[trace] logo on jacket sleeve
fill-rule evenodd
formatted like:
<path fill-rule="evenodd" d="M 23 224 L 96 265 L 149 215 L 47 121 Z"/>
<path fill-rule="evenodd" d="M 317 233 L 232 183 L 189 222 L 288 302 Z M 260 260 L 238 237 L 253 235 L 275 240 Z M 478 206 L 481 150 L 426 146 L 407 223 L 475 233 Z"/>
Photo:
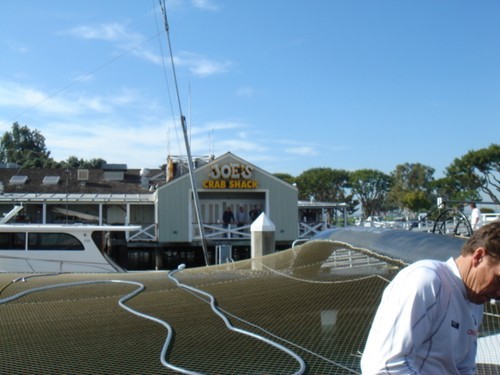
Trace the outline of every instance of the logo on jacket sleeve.
<path fill-rule="evenodd" d="M 451 327 L 453 327 L 453 328 L 458 330 L 460 325 L 460 323 L 453 320 L 451 322 Z"/>

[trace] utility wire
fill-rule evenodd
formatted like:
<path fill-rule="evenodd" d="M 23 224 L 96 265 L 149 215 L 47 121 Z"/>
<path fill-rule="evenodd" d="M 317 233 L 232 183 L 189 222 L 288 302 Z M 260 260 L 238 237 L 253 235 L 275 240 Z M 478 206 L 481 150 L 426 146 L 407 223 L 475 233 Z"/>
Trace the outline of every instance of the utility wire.
<path fill-rule="evenodd" d="M 13 116 L 8 120 L 0 124 L 0 127 L 2 127 L 13 121 L 20 116 L 31 111 L 36 108 L 65 91 L 76 84 L 86 79 L 97 72 L 119 59 L 123 57 L 132 51 L 140 47 L 148 42 L 153 38 L 157 37 L 157 33 L 144 40 L 140 43 L 124 51 L 115 57 L 107 61 L 99 66 L 67 84 L 54 92 L 43 99 L 18 113 Z"/>

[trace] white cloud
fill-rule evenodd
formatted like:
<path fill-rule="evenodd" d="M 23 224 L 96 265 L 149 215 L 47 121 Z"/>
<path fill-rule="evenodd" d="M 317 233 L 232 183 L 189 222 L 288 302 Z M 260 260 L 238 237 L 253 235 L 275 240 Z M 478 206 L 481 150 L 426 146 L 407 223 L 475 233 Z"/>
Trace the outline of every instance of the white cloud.
<path fill-rule="evenodd" d="M 194 53 L 188 52 L 183 52 L 173 58 L 176 65 L 188 68 L 191 72 L 193 74 L 200 77 L 205 77 L 210 75 L 223 73 L 227 71 L 232 64 L 230 61 L 220 61 L 212 60 L 203 56 Z"/>
<path fill-rule="evenodd" d="M 166 5 L 168 9 L 173 9 L 186 7 L 191 6 L 199 10 L 206 11 L 217 11 L 220 9 L 220 5 L 215 2 L 216 1 L 210 0 L 168 0 Z"/>
<path fill-rule="evenodd" d="M 54 94 L 50 95 L 38 89 L 32 87 L 20 85 L 16 83 L 8 82 L 2 82 L 0 85 L 0 106 L 9 106 L 24 109 L 23 113 L 34 109 L 42 113 L 66 114 L 74 114 L 81 111 L 81 103 L 66 100 L 60 97 L 55 97 Z"/>
<path fill-rule="evenodd" d="M 8 82 L 1 82 L 0 87 L 0 106 L 13 106 L 24 107 L 38 103 L 40 101 L 45 99 L 45 96 L 41 93 L 35 90 L 30 88 L 26 88 L 19 85 Z"/>
<path fill-rule="evenodd" d="M 194 134 L 205 132 L 211 132 L 216 131 L 227 130 L 240 129 L 246 127 L 245 124 L 233 121 L 215 121 L 213 122 L 208 122 L 200 126 L 195 126 L 191 129 L 191 133 Z"/>
<path fill-rule="evenodd" d="M 86 120 L 82 122 L 75 121 L 71 122 L 51 122 L 42 132 L 46 139 L 47 146 L 55 160 L 65 160 L 70 156 L 87 159 L 96 158 L 102 158 L 111 163 L 127 163 L 130 168 L 155 167 L 165 162 L 167 154 L 166 141 L 166 133 L 162 135 L 158 130 L 157 124 L 152 124 L 140 127 L 130 125 L 118 119 L 112 120 Z"/>
<path fill-rule="evenodd" d="M 8 42 L 7 44 L 9 49 L 14 52 L 22 54 L 25 54 L 29 52 L 29 50 L 26 46 L 22 45 L 12 42 Z"/>
<path fill-rule="evenodd" d="M 109 98 L 109 101 L 115 105 L 119 106 L 123 106 L 138 102 L 141 97 L 140 93 L 136 90 L 131 89 L 127 88 L 123 88 L 121 91 L 114 94 Z"/>
<path fill-rule="evenodd" d="M 255 95 L 255 91 L 253 88 L 246 86 L 248 87 L 241 87 L 237 89 L 236 94 L 237 96 L 248 97 L 250 98 L 254 96 Z"/>
<path fill-rule="evenodd" d="M 161 64 L 162 62 L 161 56 L 150 49 L 145 44 L 145 42 L 152 38 L 145 38 L 142 34 L 130 31 L 129 31 L 125 25 L 117 23 L 106 23 L 108 24 L 91 25 L 87 25 L 76 27 L 63 33 L 77 38 L 89 40 L 101 40 L 116 43 L 117 48 L 123 51 L 129 52 L 130 54 L 151 62 L 155 64 Z"/>
<path fill-rule="evenodd" d="M 219 6 L 212 1 L 210 0 L 193 0 L 191 1 L 194 7 L 202 10 L 215 11 L 219 10 Z"/>
<path fill-rule="evenodd" d="M 147 38 L 140 34 L 127 30 L 126 25 L 115 23 L 92 25 L 81 26 L 68 30 L 66 34 L 82 39 L 93 40 L 101 40 L 116 43 L 117 48 L 140 58 L 158 65 L 162 64 L 163 60 L 160 55 L 148 47 L 145 42 L 152 38 Z M 174 63 L 180 67 L 186 67 L 194 75 L 200 77 L 205 77 L 226 72 L 232 64 L 230 61 L 220 61 L 203 56 L 195 53 L 187 52 L 182 52 L 174 57 Z M 200 3 L 206 3 L 205 6 L 211 4 L 200 0 Z"/>
<path fill-rule="evenodd" d="M 38 115 L 49 116 L 87 116 L 117 113 L 119 108 L 127 116 L 127 110 L 133 110 L 134 106 L 140 106 L 147 114 L 147 109 L 156 104 L 142 97 L 140 92 L 126 88 L 112 92 L 105 96 L 97 95 L 75 94 L 68 96 L 64 96 L 62 92 L 48 93 L 36 88 L 5 81 L 0 83 L 0 107 L 5 107 L 11 110 L 18 108 L 20 113 L 13 113 L 12 116 L 19 116 L 22 114 L 33 112 Z"/>
<path fill-rule="evenodd" d="M 142 47 L 137 47 L 132 49 L 131 52 L 133 55 L 138 57 L 147 61 L 149 61 L 157 65 L 162 65 L 163 61 L 160 55 L 152 51 L 147 48 L 140 46 Z"/>
<path fill-rule="evenodd" d="M 91 82 L 95 80 L 95 76 L 93 74 L 89 73 L 90 74 L 78 75 L 73 79 L 73 82 Z"/>
<path fill-rule="evenodd" d="M 78 38 L 93 40 L 92 39 L 100 40 L 111 41 L 135 40 L 139 38 L 139 34 L 131 33 L 126 30 L 124 25 L 116 23 L 112 23 L 108 24 L 103 24 L 91 26 L 89 25 L 79 26 L 69 30 L 64 33 Z"/>
<path fill-rule="evenodd" d="M 254 153 L 260 153 L 266 151 L 267 147 L 263 146 L 260 142 L 236 139 L 227 139 L 219 140 L 215 139 L 214 142 L 216 153 L 217 154 L 223 153 L 227 151 L 230 151 L 237 155 L 247 152 Z"/>
<path fill-rule="evenodd" d="M 113 108 L 107 99 L 100 97 L 82 97 L 78 99 L 77 104 L 80 104 L 81 107 L 81 111 L 88 111 L 88 110 L 100 113 L 108 113 L 112 112 Z"/>
<path fill-rule="evenodd" d="M 268 149 L 262 141 L 254 137 L 243 129 L 250 128 L 247 124 L 235 121 L 215 121 L 213 122 L 208 122 L 199 126 L 194 126 L 188 130 L 191 150 L 193 154 L 201 154 L 206 155 L 211 154 L 220 155 L 228 151 L 241 155 L 246 153 L 250 155 L 255 152 L 262 153 Z M 182 148 L 184 151 L 184 141 L 182 138 Z M 182 136 L 182 130 L 179 131 L 181 138 Z"/>
<path fill-rule="evenodd" d="M 251 136 L 249 132 L 247 131 L 239 131 L 241 132 L 237 132 L 238 137 L 243 139 L 250 138 Z"/>

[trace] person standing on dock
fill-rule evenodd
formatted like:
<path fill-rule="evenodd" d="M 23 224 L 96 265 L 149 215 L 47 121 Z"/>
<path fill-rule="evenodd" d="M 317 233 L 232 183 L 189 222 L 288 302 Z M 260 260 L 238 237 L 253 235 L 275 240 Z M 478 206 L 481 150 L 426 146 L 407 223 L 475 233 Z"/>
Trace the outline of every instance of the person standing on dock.
<path fill-rule="evenodd" d="M 255 204 L 253 208 L 249 213 L 250 217 L 252 221 L 252 222 L 256 220 L 260 215 L 262 212 L 262 210 L 256 205 Z"/>
<path fill-rule="evenodd" d="M 223 214 L 223 227 L 224 229 L 228 229 L 230 225 L 231 224 L 235 222 L 235 220 L 234 215 L 230 206 L 227 206 L 227 207 Z M 230 237 L 230 233 L 228 232 L 226 236 L 229 237 Z"/>
<path fill-rule="evenodd" d="M 479 210 L 474 202 L 470 202 L 470 206 L 472 210 L 471 213 L 471 226 L 474 231 L 478 229 L 482 226 L 483 222 L 482 221 L 482 216 L 480 210 Z"/>
<path fill-rule="evenodd" d="M 236 214 L 236 219 L 238 229 L 239 228 L 243 227 L 248 221 L 248 216 L 243 206 L 241 206 L 240 205 L 239 210 Z M 239 237 L 242 237 L 241 230 L 240 231 Z"/>

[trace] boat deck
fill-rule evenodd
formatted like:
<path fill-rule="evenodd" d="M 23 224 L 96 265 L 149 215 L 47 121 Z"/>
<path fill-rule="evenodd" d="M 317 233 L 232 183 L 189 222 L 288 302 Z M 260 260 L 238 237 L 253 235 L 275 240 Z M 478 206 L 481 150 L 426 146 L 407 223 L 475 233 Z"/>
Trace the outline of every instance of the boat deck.
<path fill-rule="evenodd" d="M 22 274 L 0 274 L 0 336 L 0 372 L 7 374 L 29 373 L 46 374 L 163 374 L 175 373 L 236 374 L 358 374 L 360 355 L 382 291 L 398 269 L 395 265 L 382 262 L 339 243 L 317 241 L 253 261 L 249 260 L 215 266 L 186 269 L 172 275 L 181 283 L 198 288 L 214 296 L 221 311 L 235 327 L 277 344 L 270 344 L 247 334 L 231 331 L 220 317 L 213 312 L 206 296 L 181 288 L 169 278 L 167 272 L 135 272 L 115 274 L 76 274 L 38 275 L 21 280 Z M 119 306 L 119 300 L 138 288 L 139 283 L 146 288 L 123 303 L 129 308 L 168 323 L 174 332 L 164 356 L 162 352 L 169 330 L 157 321 L 135 315 Z M 500 332 L 498 306 L 491 305 L 484 326 L 489 334 Z M 500 366 L 481 364 L 479 374 L 500 374 Z M 306 369 L 301 369 L 301 364 L 290 352 L 302 359 Z M 5 302 L 9 298 L 32 290 L 19 298 Z M 173 366 L 169 368 L 162 361 Z"/>

